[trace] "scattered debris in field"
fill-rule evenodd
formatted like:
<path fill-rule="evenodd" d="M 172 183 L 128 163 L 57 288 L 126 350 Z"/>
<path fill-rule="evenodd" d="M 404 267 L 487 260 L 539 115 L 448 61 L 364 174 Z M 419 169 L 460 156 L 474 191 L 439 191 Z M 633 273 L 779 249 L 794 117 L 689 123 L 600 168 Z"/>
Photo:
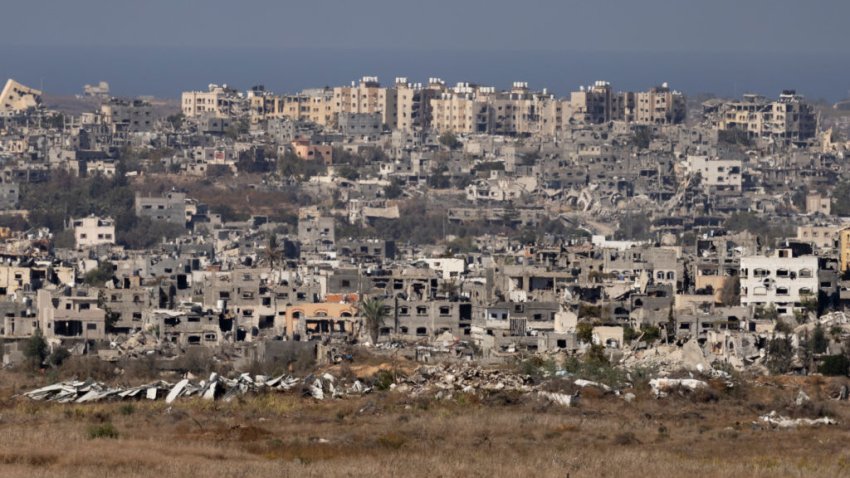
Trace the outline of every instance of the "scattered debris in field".
<path fill-rule="evenodd" d="M 541 391 L 538 392 L 540 396 L 545 398 L 552 402 L 565 407 L 570 407 L 578 405 L 579 399 L 579 395 L 577 394 L 572 395 L 561 393 L 557 393 Z"/>
<path fill-rule="evenodd" d="M 798 418 L 794 419 L 782 416 L 775 411 L 772 411 L 768 414 L 760 417 L 760 421 L 773 427 L 786 429 L 791 428 L 795 428 L 799 426 L 808 426 L 831 425 L 837 424 L 836 420 L 828 417 L 822 417 L 817 419 L 803 418 Z"/>
<path fill-rule="evenodd" d="M 174 384 L 163 381 L 159 381 L 129 388 L 113 387 L 94 381 L 65 381 L 21 394 L 33 400 L 66 403 L 82 403 L 108 400 L 141 399 L 155 400 L 165 397 L 165 403 L 171 403 L 181 397 L 199 396 L 207 400 L 221 399 L 227 402 L 238 395 L 266 390 L 275 391 L 286 391 L 291 389 L 300 381 L 297 377 L 285 376 L 269 379 L 263 376 L 252 377 L 246 373 L 234 379 L 228 379 L 213 373 L 209 379 L 194 383 L 186 378 Z"/>
<path fill-rule="evenodd" d="M 661 378 L 651 379 L 649 382 L 654 394 L 659 398 L 665 397 L 672 390 L 684 388 L 693 391 L 699 389 L 708 388 L 708 383 L 695 379 L 683 379 Z"/>

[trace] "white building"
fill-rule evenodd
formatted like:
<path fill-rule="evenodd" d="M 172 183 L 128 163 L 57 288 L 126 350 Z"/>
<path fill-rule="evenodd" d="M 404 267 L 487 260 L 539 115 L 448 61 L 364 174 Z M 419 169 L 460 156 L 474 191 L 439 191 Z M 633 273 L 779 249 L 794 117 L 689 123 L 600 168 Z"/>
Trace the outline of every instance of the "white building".
<path fill-rule="evenodd" d="M 740 282 L 741 304 L 747 306 L 752 305 L 768 307 L 773 304 L 780 316 L 792 316 L 795 309 L 800 308 L 804 299 L 808 296 L 816 299 L 818 291 L 818 257 L 811 256 L 792 257 L 792 251 L 788 249 L 778 249 L 773 257 L 757 256 L 749 256 L 740 258 Z"/>
<path fill-rule="evenodd" d="M 440 272 L 442 276 L 442 278 L 448 280 L 460 278 L 466 271 L 466 261 L 461 258 L 426 258 L 421 260 L 426 263 L 430 269 Z"/>
<path fill-rule="evenodd" d="M 87 217 L 80 219 L 76 219 L 72 221 L 77 249 L 78 248 L 115 244 L 115 228 L 114 221 L 110 218 Z"/>
<path fill-rule="evenodd" d="M 705 189 L 710 189 L 729 190 L 740 191 L 742 186 L 742 162 L 739 160 L 733 160 L 711 159 L 706 156 L 688 156 L 687 161 L 688 172 L 692 174 L 700 173 L 703 185 Z"/>

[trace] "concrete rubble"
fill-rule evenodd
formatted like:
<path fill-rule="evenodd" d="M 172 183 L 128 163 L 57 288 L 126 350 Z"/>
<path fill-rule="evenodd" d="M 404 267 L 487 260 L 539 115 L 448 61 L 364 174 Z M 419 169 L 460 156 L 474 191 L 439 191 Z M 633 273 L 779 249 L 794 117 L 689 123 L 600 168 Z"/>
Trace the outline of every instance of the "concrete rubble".
<path fill-rule="evenodd" d="M 273 378 L 258 375 L 253 377 L 246 373 L 230 380 L 213 372 L 208 379 L 194 382 L 187 377 L 174 384 L 162 380 L 133 387 L 113 387 L 100 382 L 90 381 L 65 381 L 27 392 L 21 395 L 36 401 L 46 401 L 62 403 L 82 403 L 109 400 L 125 400 L 132 399 L 163 400 L 169 404 L 182 397 L 201 397 L 206 400 L 217 400 L 230 401 L 236 396 L 264 391 L 290 391 L 301 381 L 297 378 L 286 375 Z"/>
<path fill-rule="evenodd" d="M 503 370 L 487 369 L 467 364 L 462 365 L 422 366 L 415 370 L 409 377 L 401 379 L 394 389 L 400 392 L 406 392 L 413 396 L 432 393 L 436 393 L 444 397 L 450 397 L 452 392 L 476 393 L 481 392 L 514 391 L 527 393 L 535 390 L 531 376 L 508 372 Z"/>
<path fill-rule="evenodd" d="M 541 391 L 537 393 L 542 397 L 545 398 L 554 403 L 565 407 L 569 407 L 576 406 L 579 400 L 579 394 L 568 395 L 570 394 L 558 393 Z"/>
<path fill-rule="evenodd" d="M 836 425 L 837 421 L 828 417 L 822 417 L 817 419 L 803 418 L 798 418 L 794 419 L 782 416 L 775 411 L 772 411 L 768 414 L 760 417 L 759 419 L 762 423 L 766 423 L 772 427 L 785 429 L 792 428 L 796 428 L 801 426 Z"/>
<path fill-rule="evenodd" d="M 704 381 L 695 379 L 683 379 L 661 378 L 651 379 L 649 382 L 653 392 L 657 398 L 661 398 L 666 397 L 669 392 L 678 389 L 688 389 L 692 391 L 708 388 L 708 384 Z"/>

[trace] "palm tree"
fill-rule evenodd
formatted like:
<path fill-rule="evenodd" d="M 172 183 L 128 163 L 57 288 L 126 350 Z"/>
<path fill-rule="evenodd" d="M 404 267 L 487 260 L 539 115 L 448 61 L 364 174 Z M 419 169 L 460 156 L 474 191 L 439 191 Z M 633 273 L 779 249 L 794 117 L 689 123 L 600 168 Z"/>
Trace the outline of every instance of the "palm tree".
<path fill-rule="evenodd" d="M 268 262 L 270 269 L 273 269 L 275 264 L 282 256 L 281 252 L 278 248 L 278 246 L 276 234 L 272 233 L 268 235 L 268 241 L 266 246 L 263 252 L 263 258 Z"/>
<path fill-rule="evenodd" d="M 358 306 L 359 314 L 365 322 L 366 327 L 374 345 L 377 344 L 380 329 L 388 315 L 387 311 L 382 300 L 377 298 L 362 298 Z"/>

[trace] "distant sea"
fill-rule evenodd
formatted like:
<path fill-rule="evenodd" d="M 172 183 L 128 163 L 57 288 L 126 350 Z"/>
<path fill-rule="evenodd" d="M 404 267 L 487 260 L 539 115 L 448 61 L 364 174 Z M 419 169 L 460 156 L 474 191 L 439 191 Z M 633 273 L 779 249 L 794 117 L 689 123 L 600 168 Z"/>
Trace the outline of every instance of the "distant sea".
<path fill-rule="evenodd" d="M 261 83 L 274 92 L 295 92 L 305 88 L 348 84 L 364 76 L 378 76 L 383 84 L 391 84 L 395 77 L 407 77 L 409 81 L 425 83 L 429 77 L 440 77 L 450 85 L 462 81 L 507 88 L 515 81 L 527 81 L 532 89 L 546 88 L 560 96 L 597 80 L 608 80 L 619 90 L 644 89 L 663 82 L 690 95 L 709 93 L 721 96 L 738 96 L 748 91 L 776 97 L 782 89 L 794 89 L 812 99 L 832 102 L 850 96 L 850 54 L 651 53 L 561 51 L 420 51 L 344 49 L 207 48 L 113 47 L 25 47 L 0 45 L 0 79 L 12 78 L 55 95 L 79 94 L 84 84 L 108 80 L 114 95 L 127 96 L 148 95 L 177 98 L 182 90 L 203 89 L 210 83 L 227 84 L 242 89 Z"/>

